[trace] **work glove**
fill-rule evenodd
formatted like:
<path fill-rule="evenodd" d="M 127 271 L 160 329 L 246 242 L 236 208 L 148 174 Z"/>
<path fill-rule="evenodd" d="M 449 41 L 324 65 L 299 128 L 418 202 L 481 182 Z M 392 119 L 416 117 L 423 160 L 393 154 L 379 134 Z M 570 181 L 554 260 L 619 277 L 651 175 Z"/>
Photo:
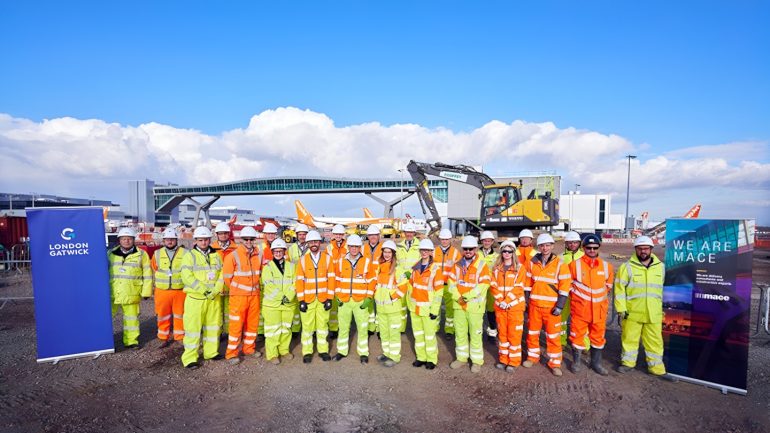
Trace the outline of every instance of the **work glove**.
<path fill-rule="evenodd" d="M 438 316 L 435 314 L 431 314 L 433 313 L 429 314 L 429 318 L 432 320 L 436 320 Z"/>
<path fill-rule="evenodd" d="M 152 297 L 147 296 L 146 297 L 142 297 L 143 300 L 148 300 Z"/>
<path fill-rule="evenodd" d="M 360 307 L 360 309 L 367 309 L 371 306 L 372 302 L 372 299 L 370 298 L 366 298 L 362 303 Z"/>
<path fill-rule="evenodd" d="M 627 311 L 625 312 L 618 312 L 617 315 L 617 324 L 620 326 L 622 326 L 622 322 L 623 320 L 628 318 L 628 313 Z"/>
<path fill-rule="evenodd" d="M 205 297 L 209 300 L 213 300 L 216 296 L 216 293 L 212 291 L 208 291 L 204 292 Z"/>
<path fill-rule="evenodd" d="M 411 271 L 406 271 L 405 274 L 404 274 L 407 280 L 411 278 L 411 273 L 412 275 Z"/>
<path fill-rule="evenodd" d="M 328 299 L 324 302 L 324 310 L 327 311 L 331 310 L 332 306 L 332 301 Z"/>
<path fill-rule="evenodd" d="M 556 306 L 551 310 L 551 314 L 554 316 L 560 316 L 562 311 L 562 308 Z"/>
<path fill-rule="evenodd" d="M 289 299 L 285 296 L 283 296 L 281 302 L 282 305 L 286 305 L 289 304 Z"/>
<path fill-rule="evenodd" d="M 299 310 L 304 313 L 305 312 L 307 312 L 307 304 L 305 301 L 301 301 L 299 304 Z"/>
<path fill-rule="evenodd" d="M 499 303 L 499 307 L 503 310 L 507 310 L 509 307 L 509 305 L 505 302 L 504 301 Z"/>

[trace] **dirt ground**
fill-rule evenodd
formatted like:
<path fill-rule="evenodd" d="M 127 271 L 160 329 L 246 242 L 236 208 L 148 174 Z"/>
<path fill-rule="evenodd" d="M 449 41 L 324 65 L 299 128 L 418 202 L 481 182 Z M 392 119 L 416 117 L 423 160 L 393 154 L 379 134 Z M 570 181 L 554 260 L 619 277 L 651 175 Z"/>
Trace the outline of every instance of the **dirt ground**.
<path fill-rule="evenodd" d="M 431 432 L 454 431 L 495 432 L 686 432 L 770 432 L 770 335 L 762 334 L 751 338 L 747 396 L 723 395 L 717 390 L 686 383 L 667 383 L 644 374 L 643 361 L 632 374 L 601 377 L 585 369 L 577 376 L 566 370 L 562 378 L 552 376 L 543 364 L 509 374 L 495 369 L 496 346 L 485 340 L 485 363 L 480 374 L 472 374 L 468 369 L 450 370 L 448 365 L 453 359 L 454 343 L 440 336 L 438 368 L 432 371 L 410 366 L 414 358 L 411 335 L 403 336 L 402 362 L 391 370 L 378 365 L 374 358 L 381 353 L 378 338 L 370 337 L 371 363 L 362 366 L 353 352 L 342 362 L 323 362 L 316 356 L 311 364 L 303 365 L 297 337 L 291 342 L 295 359 L 274 367 L 261 359 L 248 359 L 237 367 L 221 361 L 207 362 L 195 372 L 181 368 L 181 344 L 160 350 L 154 336 L 155 322 L 151 300 L 142 302 L 141 350 L 125 350 L 115 332 L 116 353 L 93 359 L 66 360 L 56 364 L 36 364 L 34 309 L 31 301 L 10 302 L 0 309 L 0 432 L 167 432 L 171 431 L 278 432 Z M 0 296 L 32 296 L 28 275 L 6 274 L 0 277 Z M 754 283 L 770 284 L 770 250 L 755 252 Z M 605 365 L 614 368 L 619 357 L 619 328 L 609 328 Z M 631 247 L 605 245 L 603 257 L 614 253 L 628 255 Z M 759 294 L 755 287 L 752 315 L 752 333 Z"/>

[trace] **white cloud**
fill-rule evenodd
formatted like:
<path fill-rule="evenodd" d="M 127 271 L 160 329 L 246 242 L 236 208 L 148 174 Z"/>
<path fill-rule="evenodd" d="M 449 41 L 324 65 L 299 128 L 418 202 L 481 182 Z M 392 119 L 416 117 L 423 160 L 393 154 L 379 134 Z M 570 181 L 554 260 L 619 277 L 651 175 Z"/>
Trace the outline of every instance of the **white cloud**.
<path fill-rule="evenodd" d="M 627 161 L 623 156 L 630 152 L 654 152 L 654 146 L 644 143 L 636 146 L 621 136 L 574 128 L 559 128 L 551 122 L 533 123 L 518 120 L 510 123 L 493 120 L 470 132 L 457 132 L 444 128 L 428 128 L 415 124 L 384 125 L 375 122 L 339 127 L 326 114 L 290 107 L 265 111 L 252 117 L 246 127 L 226 131 L 216 136 L 156 123 L 126 126 L 94 119 L 80 120 L 67 117 L 36 122 L 0 113 L 0 161 L 3 171 L 0 187 L 15 192 L 35 190 L 63 194 L 94 195 L 81 187 L 99 180 L 105 198 L 116 190 L 122 195 L 125 180 L 144 178 L 188 184 L 225 182 L 256 177 L 292 175 L 310 175 L 356 177 L 399 177 L 395 170 L 404 166 L 410 159 L 481 165 L 491 174 L 555 170 L 565 178 L 564 186 L 579 182 L 585 192 L 625 193 Z M 749 141 L 686 148 L 662 153 L 652 158 L 632 161 L 632 189 L 636 195 L 633 200 L 654 199 L 662 194 L 684 194 L 686 190 L 709 188 L 752 189 L 767 197 L 770 186 L 770 168 L 767 142 Z"/>

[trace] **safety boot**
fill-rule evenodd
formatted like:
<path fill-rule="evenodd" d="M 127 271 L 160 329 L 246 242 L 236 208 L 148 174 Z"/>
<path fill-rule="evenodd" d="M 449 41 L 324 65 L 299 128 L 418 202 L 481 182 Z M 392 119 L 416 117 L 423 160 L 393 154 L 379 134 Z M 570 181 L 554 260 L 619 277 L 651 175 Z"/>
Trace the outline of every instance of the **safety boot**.
<path fill-rule="evenodd" d="M 312 354 L 308 354 L 303 356 L 303 362 L 304 364 L 308 364 L 312 362 Z"/>
<path fill-rule="evenodd" d="M 333 358 L 334 361 L 339 361 L 345 358 L 346 356 L 339 353 L 337 353 Z"/>
<path fill-rule="evenodd" d="M 475 363 L 471 365 L 470 371 L 473 373 L 479 373 L 481 370 L 481 365 Z"/>
<path fill-rule="evenodd" d="M 556 367 L 552 368 L 552 374 L 558 377 L 560 377 L 563 375 L 562 371 L 559 367 Z"/>
<path fill-rule="evenodd" d="M 360 358 L 360 363 L 363 364 L 368 364 L 368 362 L 369 360 L 367 355 L 361 355 Z"/>
<path fill-rule="evenodd" d="M 507 373 L 511 373 L 515 372 L 516 368 L 515 366 L 509 365 L 507 365 L 505 370 Z"/>
<path fill-rule="evenodd" d="M 506 365 L 500 362 L 497 362 L 495 365 L 496 368 L 501 370 L 505 370 L 506 366 Z"/>
<path fill-rule="evenodd" d="M 602 353 L 603 349 L 592 348 L 590 352 L 591 362 L 590 367 L 597 373 L 603 376 L 607 376 L 609 374 L 608 370 L 601 365 L 602 357 Z"/>
<path fill-rule="evenodd" d="M 387 367 L 392 367 L 396 365 L 396 362 L 390 359 L 386 359 L 383 363 L 384 366 Z"/>
<path fill-rule="evenodd" d="M 425 362 L 420 360 L 416 360 L 412 362 L 413 367 L 423 367 L 425 364 Z"/>
<path fill-rule="evenodd" d="M 624 374 L 629 372 L 633 370 L 633 367 L 626 366 L 626 365 L 621 364 L 617 367 L 616 371 L 619 373 Z"/>
<path fill-rule="evenodd" d="M 169 339 L 165 339 L 167 340 L 162 340 L 162 342 L 159 347 L 160 349 L 168 347 L 172 344 L 173 340 Z"/>
<path fill-rule="evenodd" d="M 431 362 L 426 362 L 425 367 L 427 370 L 431 370 L 435 369 L 436 366 L 435 363 Z"/>
<path fill-rule="evenodd" d="M 582 350 L 573 347 L 572 350 L 573 357 L 573 361 L 570 367 L 570 371 L 575 374 L 582 370 L 582 363 L 581 358 L 582 354 Z M 592 353 L 592 368 L 593 366 L 593 351 Z"/>
<path fill-rule="evenodd" d="M 229 358 L 228 363 L 229 365 L 233 365 L 234 366 L 240 364 L 241 360 L 239 357 Z"/>
<path fill-rule="evenodd" d="M 528 359 L 522 363 L 522 366 L 525 368 L 529 368 L 533 366 L 534 364 L 533 362 Z"/>
<path fill-rule="evenodd" d="M 325 361 L 330 361 L 331 359 L 330 355 L 327 353 L 320 353 L 319 355 L 322 360 L 322 361 L 327 362 Z"/>
<path fill-rule="evenodd" d="M 292 360 L 294 357 L 295 356 L 291 353 L 286 353 L 288 354 L 281 355 L 281 359 L 284 360 Z"/>
<path fill-rule="evenodd" d="M 457 360 L 450 362 L 450 368 L 453 369 L 457 369 L 467 364 L 467 360 L 466 362 Z"/>

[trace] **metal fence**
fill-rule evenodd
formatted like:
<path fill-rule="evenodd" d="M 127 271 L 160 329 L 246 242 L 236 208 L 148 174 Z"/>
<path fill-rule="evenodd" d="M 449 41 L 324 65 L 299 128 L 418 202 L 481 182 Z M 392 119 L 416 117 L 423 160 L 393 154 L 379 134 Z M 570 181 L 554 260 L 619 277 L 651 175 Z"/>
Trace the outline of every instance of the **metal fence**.
<path fill-rule="evenodd" d="M 766 334 L 770 334 L 770 323 L 769 325 L 770 317 L 770 286 L 760 284 L 756 286 L 760 289 L 760 300 L 758 306 L 757 322 L 755 331 L 752 337 L 759 336 L 763 329 Z"/>
<path fill-rule="evenodd" d="M 0 272 L 15 272 L 20 274 L 29 270 L 31 264 L 29 244 L 28 243 L 14 244 L 10 249 L 3 252 L 5 254 L 0 254 Z"/>

